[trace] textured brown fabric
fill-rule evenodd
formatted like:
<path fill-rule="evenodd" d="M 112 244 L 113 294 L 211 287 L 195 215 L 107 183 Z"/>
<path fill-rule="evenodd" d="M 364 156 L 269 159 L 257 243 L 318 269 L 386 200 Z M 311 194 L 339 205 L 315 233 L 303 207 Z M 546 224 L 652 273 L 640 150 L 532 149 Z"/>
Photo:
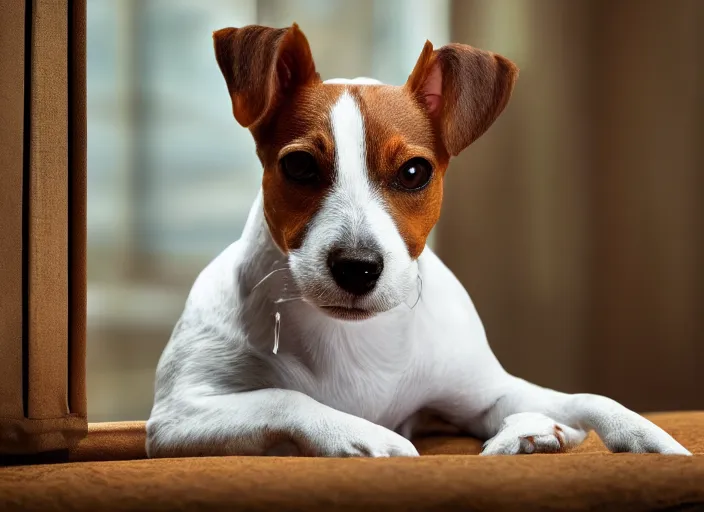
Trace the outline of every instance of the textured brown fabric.
<path fill-rule="evenodd" d="M 420 458 L 362 459 L 205 458 L 49 465 L 0 469 L 0 507 L 4 510 L 42 511 L 203 510 L 486 510 L 659 510 L 686 504 L 704 506 L 704 457 L 680 458 L 652 455 L 581 455 L 482 458 L 477 456 L 429 456 Z"/>
<path fill-rule="evenodd" d="M 58 418 L 68 414 L 67 392 L 68 330 L 68 152 L 67 14 L 67 0 L 37 0 L 33 2 L 31 49 L 31 110 L 29 164 L 29 245 L 27 257 L 29 266 L 28 379 L 28 417 L 36 419 Z"/>
<path fill-rule="evenodd" d="M 85 436 L 86 430 L 86 418 L 78 415 L 67 415 L 61 418 L 43 419 L 32 419 L 28 418 L 14 419 L 2 419 L 0 426 L 0 454 L 20 455 L 25 454 L 29 455 L 39 453 L 66 449 L 75 446 L 79 440 Z"/>
<path fill-rule="evenodd" d="M 93 423 L 89 425 L 88 436 L 81 441 L 71 454 L 71 460 L 76 462 L 117 460 L 133 460 L 146 458 L 145 447 L 145 423 L 138 421 L 127 422 Z M 644 415 L 672 435 L 693 453 L 704 455 L 704 412 L 676 412 L 674 413 L 654 413 Z M 477 455 L 481 450 L 482 442 L 471 437 L 451 436 L 424 436 L 413 440 L 421 455 Z M 598 453 L 607 454 L 608 450 L 593 432 L 586 441 L 570 453 L 585 454 Z"/>
<path fill-rule="evenodd" d="M 6 0 L 2 5 L 0 20 L 0 170 L 2 177 L 0 197 L 0 454 L 30 455 L 34 453 L 65 450 L 74 446 L 87 430 L 85 398 L 85 246 L 86 139 L 85 92 L 85 1 L 51 0 Z"/>
<path fill-rule="evenodd" d="M 2 180 L 0 184 L 0 380 L 0 425 L 4 418 L 19 418 L 23 417 L 22 398 L 22 203 L 24 96 L 24 1 L 8 0 L 3 3 L 0 19 L 0 175 Z"/>
<path fill-rule="evenodd" d="M 69 408 L 71 413 L 85 418 L 87 414 L 86 371 L 86 306 L 87 294 L 86 285 L 87 209 L 87 120 L 86 97 L 86 0 L 75 0 L 70 3 L 70 13 L 71 29 L 69 33 L 69 43 L 70 57 L 68 69 L 69 73 L 69 145 L 68 150 L 70 170 L 69 193 L 69 273 Z"/>
<path fill-rule="evenodd" d="M 95 423 L 88 424 L 88 436 L 81 440 L 76 448 L 71 451 L 70 461 L 107 461 L 134 460 L 146 458 L 145 445 L 146 434 L 145 429 L 145 422 L 139 421 L 127 422 Z"/>
<path fill-rule="evenodd" d="M 693 458 L 652 455 L 610 454 L 593 438 L 574 454 L 484 457 L 471 455 L 480 449 L 479 441 L 463 438 L 427 438 L 416 441 L 423 455 L 419 458 L 363 459 L 328 459 L 235 457 L 92 462 L 0 468 L 0 510 L 50 511 L 54 510 L 105 511 L 136 510 L 475 510 L 698 510 L 704 508 L 704 412 L 648 415 L 696 454 Z M 95 460 L 132 455 L 143 456 L 143 422 L 91 425 L 90 433 L 73 456 Z"/>

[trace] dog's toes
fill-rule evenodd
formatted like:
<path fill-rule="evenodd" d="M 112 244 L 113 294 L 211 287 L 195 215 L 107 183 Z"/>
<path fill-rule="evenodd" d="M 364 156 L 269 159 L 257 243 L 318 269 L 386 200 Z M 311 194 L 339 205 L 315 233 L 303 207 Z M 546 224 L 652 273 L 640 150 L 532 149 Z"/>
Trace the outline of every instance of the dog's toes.
<path fill-rule="evenodd" d="M 542 435 L 541 433 L 536 435 L 510 436 L 502 436 L 498 439 L 495 438 L 485 445 L 481 455 L 511 455 L 541 453 L 557 453 L 564 450 L 564 445 L 562 440 L 555 434 Z"/>
<path fill-rule="evenodd" d="M 515 437 L 503 436 L 498 435 L 486 442 L 480 455 L 484 456 L 501 455 L 514 455 L 520 453 L 521 446 L 518 438 Z"/>
<path fill-rule="evenodd" d="M 586 435 L 585 433 L 560 424 L 544 415 L 535 413 L 521 413 L 510 417 L 505 420 L 499 432 L 485 443 L 481 455 L 507 455 L 541 453 L 556 453 L 566 451 L 569 447 L 580 443 Z"/>
<path fill-rule="evenodd" d="M 530 454 L 535 453 L 557 453 L 565 450 L 564 434 L 559 426 L 560 425 L 555 425 L 553 433 L 548 435 L 526 436 L 520 438 L 520 453 Z"/>

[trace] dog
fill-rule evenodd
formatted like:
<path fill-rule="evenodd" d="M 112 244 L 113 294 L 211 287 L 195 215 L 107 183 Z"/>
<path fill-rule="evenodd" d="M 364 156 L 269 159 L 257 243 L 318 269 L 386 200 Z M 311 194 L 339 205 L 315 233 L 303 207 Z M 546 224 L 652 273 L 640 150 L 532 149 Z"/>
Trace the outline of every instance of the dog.
<path fill-rule="evenodd" d="M 363 456 L 418 456 L 411 440 L 428 414 L 485 441 L 482 455 L 562 452 L 579 445 L 593 429 L 611 451 L 690 455 L 683 446 L 654 424 L 610 398 L 591 394 L 567 394 L 540 387 L 507 373 L 492 352 L 476 309 L 463 286 L 425 243 L 440 214 L 444 176 L 449 162 L 487 130 L 508 104 L 519 69 L 505 57 L 462 44 L 450 44 L 437 49 L 428 41 L 404 86 L 388 86 L 370 78 L 320 80 L 307 39 L 297 25 L 279 29 L 257 26 L 221 29 L 213 33 L 216 60 L 225 80 L 236 121 L 251 131 L 263 169 L 262 187 L 251 209 L 240 239 L 223 251 L 199 274 L 157 367 L 154 404 L 147 426 L 146 450 L 150 457 L 234 455 Z"/>

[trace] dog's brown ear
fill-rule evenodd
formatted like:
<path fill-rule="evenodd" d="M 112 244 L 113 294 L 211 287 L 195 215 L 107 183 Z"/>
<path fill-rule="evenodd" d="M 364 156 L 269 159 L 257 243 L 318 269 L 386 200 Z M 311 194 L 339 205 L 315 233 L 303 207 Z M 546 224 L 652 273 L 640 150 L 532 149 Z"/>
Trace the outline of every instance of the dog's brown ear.
<path fill-rule="evenodd" d="M 451 156 L 455 156 L 483 134 L 493 123 L 501 113 L 508 102 L 518 75 L 518 68 L 509 60 L 499 55 L 460 44 L 450 44 L 435 50 L 428 40 L 405 86 L 424 104 L 430 116 L 437 121 L 445 148 Z"/>
<path fill-rule="evenodd" d="M 232 101 L 234 118 L 244 127 L 250 127 L 264 120 L 282 99 L 291 94 L 298 88 L 321 79 L 316 71 L 307 39 L 296 23 L 290 28 L 276 29 L 255 25 L 238 28 L 224 28 L 213 33 L 214 45 L 217 62 L 225 79 Z"/>

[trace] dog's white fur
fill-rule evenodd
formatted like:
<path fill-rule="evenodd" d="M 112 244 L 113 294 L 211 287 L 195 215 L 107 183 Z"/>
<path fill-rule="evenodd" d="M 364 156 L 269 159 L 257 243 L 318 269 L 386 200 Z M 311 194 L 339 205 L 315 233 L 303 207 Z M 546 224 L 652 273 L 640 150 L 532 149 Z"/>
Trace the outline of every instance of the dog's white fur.
<path fill-rule="evenodd" d="M 155 402 L 148 424 L 147 450 L 150 456 L 305 454 L 324 456 L 414 456 L 418 453 L 409 440 L 420 412 L 428 409 L 470 434 L 487 440 L 483 454 L 508 454 L 559 451 L 581 443 L 592 428 L 612 451 L 690 453 L 656 425 L 608 398 L 587 394 L 569 395 L 542 388 L 508 374 L 493 355 L 477 312 L 462 285 L 427 246 L 417 261 L 412 260 L 381 197 L 367 181 L 363 118 L 352 96 L 344 93 L 330 112 L 337 157 L 337 181 L 308 228 L 302 247 L 285 256 L 274 243 L 263 215 L 261 191 L 252 208 L 241 238 L 222 253 L 198 277 L 158 367 Z M 325 257 L 332 245 L 352 246 L 375 243 L 384 255 L 384 270 L 376 287 L 367 297 L 355 298 L 338 288 L 327 270 Z M 319 308 L 328 305 L 355 307 L 377 312 L 376 316 L 358 323 L 331 318 Z M 273 353 L 276 312 L 281 316 L 278 354 Z M 376 83 L 366 78 L 347 83 Z"/>

